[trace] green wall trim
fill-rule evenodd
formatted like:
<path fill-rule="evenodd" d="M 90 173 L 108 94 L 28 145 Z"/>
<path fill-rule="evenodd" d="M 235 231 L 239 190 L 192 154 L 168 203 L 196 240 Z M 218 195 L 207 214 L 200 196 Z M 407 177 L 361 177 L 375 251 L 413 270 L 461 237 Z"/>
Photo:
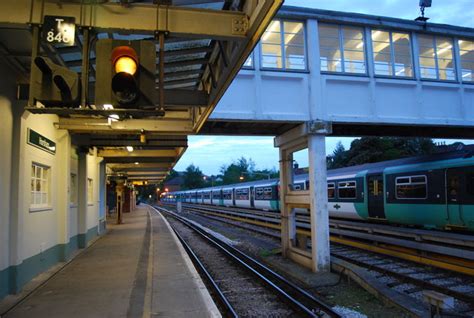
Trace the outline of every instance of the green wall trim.
<path fill-rule="evenodd" d="M 0 300 L 9 294 L 14 294 L 19 293 L 26 283 L 27 283 L 36 276 L 60 262 L 68 261 L 71 257 L 72 253 L 80 248 L 81 240 L 84 242 L 84 248 L 90 240 L 97 236 L 97 226 L 95 226 L 88 230 L 86 234 L 80 234 L 70 238 L 69 242 L 65 244 L 58 244 L 40 253 L 23 260 L 21 264 L 13 266 L 0 270 Z"/>
<path fill-rule="evenodd" d="M 0 299 L 1 299 L 9 294 L 9 287 L 10 267 L 9 267 L 0 271 Z"/>
<path fill-rule="evenodd" d="M 79 248 L 83 248 L 87 247 L 87 243 L 93 238 L 97 236 L 98 230 L 98 226 L 94 226 L 87 231 L 87 233 L 82 233 L 78 235 L 78 244 Z"/>

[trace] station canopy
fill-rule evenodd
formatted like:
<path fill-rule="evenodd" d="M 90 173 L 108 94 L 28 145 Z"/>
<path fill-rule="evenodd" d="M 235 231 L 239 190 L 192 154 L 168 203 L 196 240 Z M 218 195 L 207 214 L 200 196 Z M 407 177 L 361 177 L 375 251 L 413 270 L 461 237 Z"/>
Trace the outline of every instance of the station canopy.
<path fill-rule="evenodd" d="M 139 1 L 127 0 L 117 1 L 95 0 L 16 0 L 0 2 L 0 54 L 18 73 L 23 84 L 19 90 L 20 99 L 28 100 L 28 95 L 33 56 L 45 56 L 55 64 L 81 74 L 82 87 L 80 104 L 75 107 L 68 105 L 57 105 L 50 107 L 34 102 L 30 96 L 25 108 L 32 113 L 57 115 L 56 127 L 71 132 L 73 144 L 80 147 L 97 147 L 99 155 L 105 158 L 110 173 L 125 176 L 130 180 L 161 181 L 187 148 L 187 135 L 198 133 L 281 5 L 283 0 L 171 0 Z M 106 39 L 132 41 L 141 40 L 154 41 L 156 58 L 155 89 L 158 100 L 145 105 L 123 108 L 108 108 L 95 104 L 97 87 L 96 82 L 96 48 L 99 41 Z M 43 25 L 46 16 L 74 18 L 75 38 L 73 45 L 45 42 Z M 160 64 L 160 54 L 164 60 Z"/>

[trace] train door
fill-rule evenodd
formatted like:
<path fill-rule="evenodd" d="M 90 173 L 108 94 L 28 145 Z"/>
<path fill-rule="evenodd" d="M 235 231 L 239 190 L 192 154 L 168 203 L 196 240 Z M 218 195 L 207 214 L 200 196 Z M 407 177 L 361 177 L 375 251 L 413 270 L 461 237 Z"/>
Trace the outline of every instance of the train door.
<path fill-rule="evenodd" d="M 470 170 L 474 171 L 474 168 L 470 167 L 464 167 L 460 168 L 454 168 L 446 169 L 446 191 L 448 224 L 456 226 L 466 226 L 462 216 L 463 200 L 467 195 L 466 191 L 467 187 L 466 182 L 466 177 L 467 173 Z"/>
<path fill-rule="evenodd" d="M 235 198 L 235 189 L 234 187 L 231 191 L 232 199 L 232 205 L 234 206 L 236 205 Z"/>
<path fill-rule="evenodd" d="M 368 192 L 368 214 L 370 218 L 381 219 L 385 219 L 384 204 L 384 191 L 383 174 L 377 174 L 375 175 L 371 175 L 367 176 Z"/>
<path fill-rule="evenodd" d="M 255 193 L 254 192 L 254 188 L 253 186 L 249 188 L 250 203 L 250 207 L 254 208 L 255 207 L 254 202 Z"/>

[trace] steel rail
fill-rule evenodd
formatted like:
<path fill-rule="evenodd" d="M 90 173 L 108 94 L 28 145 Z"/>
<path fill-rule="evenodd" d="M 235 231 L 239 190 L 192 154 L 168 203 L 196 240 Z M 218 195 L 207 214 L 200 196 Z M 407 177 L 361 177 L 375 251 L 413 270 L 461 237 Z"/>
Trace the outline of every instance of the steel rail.
<path fill-rule="evenodd" d="M 173 230 L 176 235 L 193 262 L 198 269 L 205 277 L 208 282 L 212 287 L 219 300 L 221 304 L 225 309 L 228 317 L 238 317 L 238 315 L 233 307 L 230 303 L 227 298 L 222 291 L 217 285 L 215 281 L 207 270 L 204 265 L 188 244 L 177 231 L 173 227 Z"/>
<path fill-rule="evenodd" d="M 322 317 L 326 316 L 335 317 L 342 317 L 337 313 L 329 306 L 320 300 L 311 295 L 299 287 L 284 278 L 284 277 L 270 269 L 256 260 L 198 227 L 191 223 L 186 219 L 172 212 L 161 207 L 156 206 L 154 207 L 170 215 L 198 233 L 209 242 L 232 259 L 256 276 L 276 292 L 287 301 L 301 311 L 312 317 Z"/>
<path fill-rule="evenodd" d="M 358 260 L 341 255 L 337 253 L 332 252 L 332 254 L 338 258 L 365 268 L 376 271 L 380 273 L 395 277 L 395 278 L 404 282 L 410 283 L 417 286 L 422 288 L 426 288 L 437 291 L 468 303 L 474 303 L 474 296 L 470 295 L 447 288 L 441 285 L 437 285 L 424 280 L 411 277 L 395 271 L 386 269 L 372 264 L 368 264 Z M 229 221 L 223 220 L 221 219 L 226 217 L 224 216 L 218 217 L 213 217 L 205 216 L 211 219 L 242 228 L 275 238 L 280 238 L 280 235 L 275 233 L 269 233 L 256 229 L 246 226 L 237 225 Z M 191 211 L 195 211 L 201 213 L 200 209 L 196 209 L 192 208 L 186 208 Z"/>

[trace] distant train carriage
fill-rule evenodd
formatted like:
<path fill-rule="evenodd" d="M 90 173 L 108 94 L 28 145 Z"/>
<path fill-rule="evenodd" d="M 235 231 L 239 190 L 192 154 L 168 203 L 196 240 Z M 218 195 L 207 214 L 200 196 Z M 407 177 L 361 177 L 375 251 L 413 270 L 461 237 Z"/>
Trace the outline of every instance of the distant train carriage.
<path fill-rule="evenodd" d="M 274 180 L 268 180 L 268 182 L 261 184 L 255 185 L 254 190 L 254 208 L 259 209 L 270 211 L 279 211 L 279 202 L 278 187 L 278 183 Z"/>
<path fill-rule="evenodd" d="M 212 204 L 214 205 L 221 206 L 225 205 L 223 204 L 222 193 L 222 189 L 220 188 L 216 188 L 212 190 Z"/>
<path fill-rule="evenodd" d="M 212 203 L 211 191 L 210 189 L 206 189 L 202 191 L 202 199 L 203 197 L 202 203 L 205 204 L 211 205 Z"/>
<path fill-rule="evenodd" d="M 228 207 L 233 206 L 234 206 L 234 194 L 233 187 L 229 187 L 225 186 L 227 187 L 222 188 L 222 195 L 223 205 Z"/>
<path fill-rule="evenodd" d="M 234 194 L 235 198 L 234 202 L 234 206 L 238 207 L 247 208 L 252 208 L 253 206 L 253 199 L 251 195 L 251 187 L 247 185 L 235 185 L 234 190 Z"/>
<path fill-rule="evenodd" d="M 456 228 L 474 231 L 474 146 L 469 146 L 462 150 L 447 153 L 407 158 L 338 169 L 328 170 L 327 188 L 328 194 L 328 209 L 330 217 L 365 220 L 431 228 Z M 197 203 L 231 206 L 244 208 L 279 211 L 279 179 L 272 179 L 201 189 L 196 192 Z M 296 175 L 289 189 L 295 191 L 309 190 L 308 175 Z M 183 194 L 176 193 L 175 198 L 183 197 Z"/>

